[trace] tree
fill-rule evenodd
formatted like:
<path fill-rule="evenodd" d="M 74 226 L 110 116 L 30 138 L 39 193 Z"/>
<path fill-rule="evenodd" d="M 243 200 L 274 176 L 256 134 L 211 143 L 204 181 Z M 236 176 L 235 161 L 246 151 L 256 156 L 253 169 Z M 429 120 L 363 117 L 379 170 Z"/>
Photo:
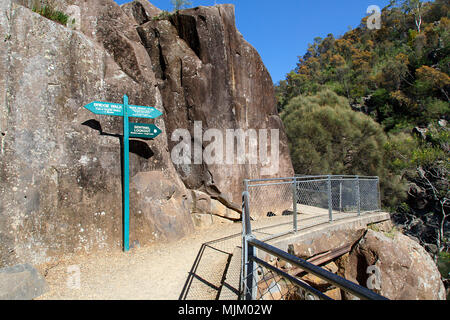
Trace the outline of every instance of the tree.
<path fill-rule="evenodd" d="M 393 217 L 396 222 L 402 225 L 404 231 L 418 238 L 426 246 L 433 244 L 437 249 L 432 251 L 436 259 L 439 252 L 447 250 L 449 245 L 448 232 L 448 222 L 450 207 L 450 185 L 449 174 L 450 164 L 448 156 L 449 152 L 449 130 L 445 127 L 430 125 L 426 130 L 426 134 L 420 135 L 415 139 L 411 136 L 401 135 L 391 138 L 387 146 L 388 161 L 391 171 L 396 171 L 408 178 L 410 185 L 408 193 L 409 199 L 408 204 L 404 203 L 398 207 Z"/>
<path fill-rule="evenodd" d="M 175 11 L 185 8 L 192 5 L 192 2 L 188 0 L 171 0 L 171 2 L 173 6 Z"/>
<path fill-rule="evenodd" d="M 282 119 L 285 125 L 291 148 L 292 158 L 295 170 L 298 174 L 348 174 L 377 175 L 381 174 L 379 169 L 383 167 L 383 158 L 384 146 L 386 137 L 380 125 L 364 114 L 352 110 L 346 98 L 341 97 L 329 90 L 323 90 L 312 96 L 300 96 L 292 99 L 281 114 Z"/>
<path fill-rule="evenodd" d="M 431 84 L 433 88 L 440 90 L 449 102 L 449 93 L 445 90 L 450 87 L 450 78 L 447 74 L 428 66 L 423 66 L 416 70 L 417 77 L 421 80 L 425 81 Z"/>
<path fill-rule="evenodd" d="M 449 175 L 448 168 L 444 165 L 434 165 L 436 166 L 430 169 L 425 169 L 422 167 L 417 167 L 418 177 L 418 182 L 422 184 L 424 189 L 429 193 L 436 206 L 435 212 L 437 212 L 439 225 L 436 229 L 438 234 L 436 238 L 436 245 L 441 253 L 448 245 L 445 236 L 445 229 L 446 221 L 449 216 L 450 202 L 450 192 L 449 190 L 450 184 L 448 179 Z"/>
<path fill-rule="evenodd" d="M 418 31 L 420 34 L 421 30 L 422 21 L 424 10 L 424 5 L 421 0 L 404 0 L 402 4 L 402 8 L 407 14 L 412 13 L 415 19 L 415 23 Z"/>

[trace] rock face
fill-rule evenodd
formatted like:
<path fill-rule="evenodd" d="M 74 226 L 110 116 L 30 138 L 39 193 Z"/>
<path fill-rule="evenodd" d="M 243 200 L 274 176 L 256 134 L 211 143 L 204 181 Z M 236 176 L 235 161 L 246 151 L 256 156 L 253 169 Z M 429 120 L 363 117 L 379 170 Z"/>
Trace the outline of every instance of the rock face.
<path fill-rule="evenodd" d="M 293 172 L 289 156 L 283 127 L 277 113 L 271 78 L 255 49 L 250 46 L 236 29 L 233 5 L 222 5 L 214 7 L 200 7 L 183 11 L 165 18 L 155 19 L 141 25 L 137 30 L 150 57 L 167 112 L 172 115 L 166 118 L 167 132 L 173 132 L 179 128 L 188 128 L 191 137 L 195 137 L 195 121 L 200 122 L 198 132 L 202 135 L 209 129 L 218 129 L 225 138 L 227 129 L 257 130 L 261 134 L 261 129 L 277 129 L 280 133 L 280 156 L 278 170 L 271 175 L 292 176 Z M 227 205 L 241 203 L 242 181 L 244 177 L 254 178 L 264 175 L 262 165 L 210 164 L 204 163 L 175 166 L 187 188 L 201 190 L 219 199 Z M 194 148 L 203 151 L 209 143 L 196 139 Z M 169 141 L 169 146 L 172 150 L 179 141 Z M 271 139 L 267 142 L 271 149 Z"/>
<path fill-rule="evenodd" d="M 445 288 L 441 280 L 441 276 L 434 262 L 424 248 L 409 238 L 399 233 L 389 237 L 381 233 L 369 229 L 366 234 L 355 247 L 346 259 L 345 268 L 345 277 L 351 281 L 367 286 L 368 280 L 371 281 L 372 274 L 368 273 L 368 267 L 375 266 L 379 269 L 379 276 L 378 280 L 380 287 L 374 286 L 375 291 L 388 298 L 394 300 L 446 300 Z M 374 272 L 372 276 L 377 276 Z"/>
<path fill-rule="evenodd" d="M 235 28 L 233 7 L 226 5 L 185 10 L 176 15 L 160 18 L 160 10 L 142 0 L 120 7 L 112 0 L 83 0 L 57 1 L 58 9 L 69 13 L 81 21 L 72 20 L 69 28 L 42 17 L 24 6 L 29 1 L 9 0 L 0 3 L 0 105 L 0 267 L 27 261 L 36 265 L 65 253 L 99 249 L 120 248 L 122 243 L 122 227 L 121 118 L 94 115 L 82 107 L 93 101 L 121 102 L 124 94 L 129 96 L 131 104 L 154 106 L 165 114 L 153 122 L 164 132 L 156 140 L 134 140 L 130 142 L 131 240 L 141 244 L 177 239 L 195 230 L 193 215 L 214 215 L 215 221 L 239 219 L 242 179 L 265 176 L 264 166 L 259 164 L 209 165 L 205 163 L 175 166 L 170 155 L 178 143 L 171 138 L 176 129 L 185 129 L 194 136 L 194 123 L 202 123 L 201 133 L 212 128 L 224 133 L 228 129 L 270 129 L 278 129 L 280 140 L 279 171 L 269 173 L 273 176 L 289 176 L 293 174 L 283 127 L 276 111 L 272 81 L 257 52 L 246 42 Z M 200 192 L 208 205 L 197 206 L 196 192 Z M 151 119 L 132 119 L 133 122 L 153 123 Z M 206 143 L 194 139 L 194 145 L 205 148 Z"/>
<path fill-rule="evenodd" d="M 29 264 L 22 265 L 17 265 L 13 267 L 8 267 L 0 269 L 0 300 L 30 300 L 40 296 L 48 290 L 48 286 L 42 276 Z"/>

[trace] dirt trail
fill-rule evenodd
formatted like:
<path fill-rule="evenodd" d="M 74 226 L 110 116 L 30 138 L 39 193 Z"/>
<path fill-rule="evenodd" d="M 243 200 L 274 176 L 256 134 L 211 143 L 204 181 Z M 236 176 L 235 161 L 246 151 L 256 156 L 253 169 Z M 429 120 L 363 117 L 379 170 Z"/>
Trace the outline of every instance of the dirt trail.
<path fill-rule="evenodd" d="M 128 253 L 123 253 L 118 250 L 113 252 L 104 252 L 83 256 L 79 256 L 64 260 L 54 267 L 42 266 L 37 267 L 42 273 L 46 273 L 46 280 L 50 288 L 49 292 L 37 299 L 42 300 L 51 300 L 68 299 L 72 300 L 85 299 L 109 299 L 166 300 L 175 300 L 179 298 L 198 253 L 204 243 L 222 238 L 240 232 L 242 226 L 238 223 L 222 225 L 206 230 L 199 230 L 194 234 L 176 242 L 133 249 Z M 81 289 L 70 289 L 67 284 L 68 275 L 68 266 L 78 265 L 81 272 Z"/>
<path fill-rule="evenodd" d="M 175 300 L 179 299 L 188 278 L 189 274 L 203 244 L 210 243 L 203 249 L 203 253 L 188 290 L 183 297 L 189 300 L 210 300 L 217 299 L 220 292 L 220 287 L 228 260 L 236 247 L 241 245 L 241 237 L 242 227 L 240 223 L 218 225 L 208 229 L 198 230 L 193 234 L 175 242 L 133 249 L 129 253 L 124 253 L 119 250 L 111 251 L 104 251 L 62 260 L 56 265 L 48 265 L 36 266 L 44 276 L 51 290 L 37 299 L 42 300 L 76 300 L 80 299 L 107 300 Z M 293 228 L 290 224 L 292 217 L 283 217 L 264 218 L 257 221 L 252 221 L 252 227 L 257 228 L 272 226 L 254 234 L 258 237 L 283 232 Z M 72 289 L 68 287 L 67 282 L 69 276 L 68 266 L 78 265 L 81 273 L 81 289 Z M 328 213 L 321 215 L 312 215 L 303 214 L 299 225 L 315 224 L 319 218 L 324 217 L 328 220 Z M 228 272 L 239 273 L 239 270 L 229 270 Z"/>

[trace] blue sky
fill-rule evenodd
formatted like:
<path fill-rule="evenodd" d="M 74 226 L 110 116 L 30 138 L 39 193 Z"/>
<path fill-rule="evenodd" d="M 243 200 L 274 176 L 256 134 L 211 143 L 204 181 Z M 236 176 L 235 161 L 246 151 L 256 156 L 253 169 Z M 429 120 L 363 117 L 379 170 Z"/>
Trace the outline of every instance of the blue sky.
<path fill-rule="evenodd" d="M 192 0 L 193 6 L 208 6 L 221 3 L 230 3 L 236 6 L 236 19 L 237 27 L 247 41 L 257 49 L 270 73 L 274 82 L 285 79 L 286 74 L 296 67 L 297 57 L 304 55 L 309 43 L 312 43 L 315 37 L 325 37 L 332 32 L 336 37 L 345 33 L 349 27 L 357 27 L 364 16 L 369 5 L 378 5 L 381 9 L 389 4 L 389 0 L 277 0 Z M 172 11 L 171 0 L 153 0 L 149 1 L 160 9 Z M 130 2 L 130 0 L 115 0 L 120 4 Z"/>

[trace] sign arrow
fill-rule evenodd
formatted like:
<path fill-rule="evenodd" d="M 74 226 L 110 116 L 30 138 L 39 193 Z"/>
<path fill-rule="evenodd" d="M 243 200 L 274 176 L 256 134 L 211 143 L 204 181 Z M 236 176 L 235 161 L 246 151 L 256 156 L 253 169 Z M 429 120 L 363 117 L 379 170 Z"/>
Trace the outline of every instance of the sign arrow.
<path fill-rule="evenodd" d="M 129 105 L 128 108 L 128 116 L 131 117 L 138 118 L 142 118 L 155 119 L 159 117 L 163 114 L 162 112 L 153 107 L 139 106 Z"/>
<path fill-rule="evenodd" d="M 91 103 L 83 107 L 96 114 L 99 115 L 120 116 L 123 116 L 123 104 L 112 103 L 106 102 L 91 102 Z"/>
<path fill-rule="evenodd" d="M 144 138 L 151 139 L 155 138 L 161 134 L 162 132 L 158 127 L 153 124 L 130 123 L 129 132 L 130 137 L 137 138 Z"/>

